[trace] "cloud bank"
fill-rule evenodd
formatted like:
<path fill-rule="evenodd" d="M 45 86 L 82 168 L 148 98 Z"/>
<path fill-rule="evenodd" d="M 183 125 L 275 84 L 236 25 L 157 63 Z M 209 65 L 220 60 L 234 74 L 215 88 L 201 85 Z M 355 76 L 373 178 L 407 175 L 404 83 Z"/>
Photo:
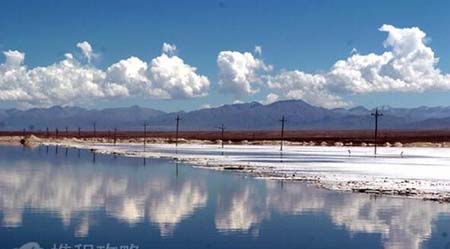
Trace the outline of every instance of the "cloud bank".
<path fill-rule="evenodd" d="M 387 37 L 383 43 L 385 52 L 379 53 L 360 54 L 355 47 L 349 57 L 335 62 L 331 68 L 322 73 L 308 73 L 299 69 L 274 71 L 272 66 L 262 60 L 262 46 L 255 46 L 254 52 L 220 51 L 216 59 L 218 70 L 218 90 L 222 93 L 232 95 L 236 101 L 262 91 L 267 97 L 262 102 L 268 103 L 281 99 L 303 99 L 311 104 L 327 107 L 335 107 L 351 105 L 346 96 L 388 92 L 421 92 L 434 89 L 450 90 L 450 75 L 441 72 L 437 66 L 439 60 L 427 43 L 427 34 L 417 27 L 401 28 L 385 24 L 380 27 L 379 31 L 387 33 Z M 29 69 L 24 63 L 25 54 L 19 51 L 11 50 L 3 52 L 6 60 L 0 66 L 0 101 L 10 101 L 31 106 L 83 104 L 99 99 L 142 96 L 161 99 L 171 99 L 199 97 L 209 95 L 210 81 L 206 76 L 198 74 L 196 68 L 187 64 L 177 55 L 175 44 L 163 43 L 161 55 L 147 62 L 133 56 L 113 64 L 104 70 L 93 67 L 91 61 L 96 55 L 91 46 L 86 40 L 77 44 L 88 64 L 83 64 L 71 54 L 66 54 L 63 60 L 48 66 Z"/>
<path fill-rule="evenodd" d="M 130 57 L 113 64 L 105 70 L 98 69 L 90 64 L 82 64 L 70 53 L 65 54 L 65 58 L 59 62 L 43 67 L 37 67 L 30 69 L 24 64 L 25 54 L 21 52 L 12 50 L 4 52 L 5 62 L 0 65 L 0 101 L 13 101 L 25 106 L 76 105 L 85 105 L 95 100 L 119 97 L 128 97 L 141 96 L 162 99 L 189 98 L 207 95 L 210 83 L 207 77 L 196 73 L 196 68 L 185 63 L 180 57 L 173 55 L 175 51 L 175 45 L 170 45 L 170 49 L 164 48 L 169 44 L 164 44 L 163 53 L 148 63 L 143 61 L 136 57 Z M 89 42 L 82 42 L 77 44 L 88 63 L 95 55 Z"/>
<path fill-rule="evenodd" d="M 280 99 L 302 99 L 312 104 L 327 107 L 349 106 L 351 103 L 343 98 L 347 95 L 356 95 L 387 92 L 421 92 L 433 89 L 450 89 L 450 75 L 442 73 L 437 67 L 439 59 L 435 56 L 433 51 L 426 43 L 427 39 L 426 34 L 417 27 L 407 28 L 398 28 L 387 24 L 380 26 L 379 31 L 386 32 L 387 37 L 383 44 L 386 51 L 380 54 L 373 53 L 362 55 L 354 48 L 348 58 L 336 61 L 330 69 L 323 73 L 308 73 L 301 70 L 281 70 L 273 74 L 267 74 L 264 61 L 247 52 L 243 53 L 227 51 L 220 53 L 217 59 L 221 86 L 238 97 L 255 94 L 259 89 L 252 87 L 256 85 L 262 86 L 261 81 L 266 89 L 270 92 L 262 102 L 267 103 Z M 255 47 L 255 54 L 261 55 L 262 51 L 260 47 Z"/>
<path fill-rule="evenodd" d="M 432 89 L 450 89 L 450 75 L 442 73 L 437 67 L 439 59 L 435 57 L 433 50 L 426 43 L 426 34 L 417 27 L 409 28 L 397 28 L 391 25 L 383 25 L 378 29 L 389 34 L 383 44 L 386 50 L 383 54 L 370 53 L 366 55 L 362 55 L 356 52 L 346 59 L 337 61 L 327 73 L 309 74 L 298 70 L 292 71 L 283 71 L 276 75 L 268 77 L 268 87 L 287 98 L 303 98 L 311 103 L 323 106 L 344 106 L 348 104 L 341 96 L 345 94 L 363 94 L 379 92 L 421 92 Z"/>

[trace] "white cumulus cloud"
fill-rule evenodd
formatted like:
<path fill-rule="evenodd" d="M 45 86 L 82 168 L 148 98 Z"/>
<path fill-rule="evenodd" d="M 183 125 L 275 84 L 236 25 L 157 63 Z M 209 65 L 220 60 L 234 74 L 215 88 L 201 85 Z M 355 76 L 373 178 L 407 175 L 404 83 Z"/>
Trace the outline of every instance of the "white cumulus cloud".
<path fill-rule="evenodd" d="M 11 50 L 3 52 L 3 53 L 5 57 L 5 62 L 4 64 L 5 66 L 14 67 L 20 66 L 24 61 L 25 57 L 25 54 L 16 50 L 13 51 Z"/>
<path fill-rule="evenodd" d="M 285 98 L 296 99 L 301 99 L 311 104 L 326 107 L 346 106 L 350 104 L 339 97 L 329 92 L 327 78 L 319 74 L 309 74 L 296 70 L 294 71 L 284 71 L 274 76 L 268 77 L 267 82 L 269 88 L 276 91 Z"/>
<path fill-rule="evenodd" d="M 435 56 L 433 51 L 426 43 L 426 34 L 417 27 L 407 28 L 398 28 L 391 25 L 382 25 L 379 30 L 387 33 L 387 37 L 383 44 L 386 51 L 380 54 L 373 53 L 362 55 L 355 50 L 347 59 L 337 61 L 327 73 L 309 74 L 298 70 L 290 71 L 283 71 L 276 75 L 268 77 L 268 87 L 288 98 L 301 98 L 311 103 L 328 107 L 335 106 L 344 106 L 349 103 L 341 98 L 343 94 L 364 94 L 378 92 L 420 92 L 432 89 L 450 89 L 450 75 L 442 73 L 437 67 L 438 60 Z"/>
<path fill-rule="evenodd" d="M 196 74 L 196 68 L 184 63 L 182 59 L 176 56 L 170 56 L 164 53 L 160 56 L 153 59 L 149 64 L 136 57 L 131 57 L 113 64 L 105 70 L 98 69 L 89 64 L 83 64 L 76 60 L 72 54 L 66 53 L 64 59 L 51 65 L 29 69 L 24 65 L 25 54 L 20 51 L 9 51 L 3 52 L 6 61 L 0 65 L 0 101 L 13 101 L 22 106 L 78 105 L 87 105 L 98 99 L 139 96 L 164 99 L 197 97 L 207 95 L 209 88 L 209 81 L 205 76 Z M 87 50 L 90 55 L 95 53 L 91 50 Z M 82 47 L 81 52 L 85 53 Z"/>
<path fill-rule="evenodd" d="M 100 98 L 105 97 L 111 94 L 116 95 L 110 85 L 103 82 L 104 77 L 104 73 L 100 70 L 87 66 L 80 65 L 71 54 L 66 54 L 65 59 L 54 64 L 44 67 L 38 67 L 31 69 L 27 69 L 23 63 L 24 59 L 24 53 L 17 57 L 18 53 L 4 53 L 6 58 L 5 63 L 0 65 L 0 100 L 7 101 L 15 101 L 25 103 L 32 106 L 37 105 L 66 104 L 70 104 L 87 101 L 92 98 Z"/>
<path fill-rule="evenodd" d="M 152 84 L 150 95 L 156 95 L 165 98 L 186 98 L 204 96 L 207 94 L 210 84 L 207 77 L 196 73 L 196 68 L 184 63 L 182 59 L 176 56 L 169 56 L 166 54 L 162 54 L 161 56 L 154 58 L 151 62 L 148 74 L 149 74 L 150 80 Z"/>
<path fill-rule="evenodd" d="M 262 47 L 258 45 L 257 44 L 254 48 L 254 51 L 255 55 L 261 55 L 262 53 Z"/>
<path fill-rule="evenodd" d="M 150 85 L 147 75 L 147 71 L 148 67 L 147 63 L 143 61 L 136 57 L 132 56 L 127 59 L 122 60 L 108 67 L 106 71 L 106 81 L 114 84 L 123 86 L 125 91 L 129 94 L 138 94 L 147 89 Z"/>
<path fill-rule="evenodd" d="M 75 44 L 80 49 L 82 53 L 90 64 L 91 60 L 98 56 L 94 53 L 92 47 L 89 42 L 85 41 Z"/>
<path fill-rule="evenodd" d="M 279 96 L 278 95 L 273 93 L 269 93 L 266 97 L 266 99 L 262 101 L 260 101 L 264 104 L 270 104 L 279 100 Z"/>
<path fill-rule="evenodd" d="M 166 54 L 171 55 L 175 54 L 176 50 L 177 50 L 176 45 L 167 43 L 163 43 L 162 52 Z"/>
<path fill-rule="evenodd" d="M 243 53 L 235 51 L 221 51 L 217 58 L 217 63 L 219 70 L 219 84 L 222 90 L 225 92 L 233 94 L 237 98 L 244 96 L 253 94 L 259 91 L 257 85 L 261 84 L 261 79 L 258 73 L 270 70 L 270 66 L 268 66 L 260 59 L 254 57 L 252 53 L 246 52 Z"/>

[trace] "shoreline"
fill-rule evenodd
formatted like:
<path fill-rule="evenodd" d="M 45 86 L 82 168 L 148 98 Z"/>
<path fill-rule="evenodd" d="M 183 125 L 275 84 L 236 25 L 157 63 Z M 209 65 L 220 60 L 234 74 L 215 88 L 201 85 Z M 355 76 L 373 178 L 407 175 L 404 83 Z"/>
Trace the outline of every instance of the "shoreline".
<path fill-rule="evenodd" d="M 23 141 L 26 146 L 49 145 L 91 150 L 96 153 L 107 154 L 114 154 L 131 157 L 157 158 L 173 160 L 197 167 L 219 170 L 238 172 L 257 178 L 277 180 L 309 182 L 318 187 L 336 191 L 357 192 L 380 196 L 394 196 L 414 198 L 443 202 L 450 202 L 450 165 L 450 148 L 442 147 L 379 147 L 380 155 L 375 158 L 371 153 L 373 148 L 341 145 L 335 146 L 311 146 L 286 144 L 285 151 L 281 155 L 277 145 L 271 144 L 226 144 L 223 151 L 217 143 L 212 142 L 202 143 L 202 141 L 183 141 L 175 151 L 175 145 L 170 143 L 147 143 L 147 151 L 143 151 L 143 143 L 126 143 L 122 142 L 115 144 L 97 140 L 61 139 L 42 139 L 30 137 Z M 20 137 L 5 139 L 0 139 L 0 141 L 20 142 Z"/>
<path fill-rule="evenodd" d="M 82 130 L 78 131 L 66 129 L 68 130 L 54 130 L 44 131 L 40 130 L 30 131 L 0 131 L 0 137 L 4 137 L 19 136 L 23 137 L 32 135 L 44 139 L 53 139 L 74 138 L 83 140 L 112 141 L 116 138 L 120 142 L 142 142 L 144 136 L 151 143 L 174 142 L 177 134 L 175 131 L 165 131 L 149 130 L 145 133 L 137 130 L 98 130 L 94 132 L 91 130 Z M 342 144 L 350 146 L 369 146 L 373 145 L 374 137 L 374 130 L 285 130 L 284 135 L 284 140 L 287 144 L 300 145 L 319 145 L 324 144 L 328 146 L 338 144 Z M 272 130 L 228 130 L 223 134 L 219 131 L 198 130 L 198 131 L 185 130 L 179 132 L 180 141 L 189 143 L 190 141 L 208 143 L 224 140 L 224 142 L 231 144 L 277 144 L 280 139 L 280 131 Z M 410 146 L 414 147 L 421 146 L 450 147 L 450 129 L 445 129 L 435 130 L 431 129 L 415 130 L 401 130 L 383 129 L 378 131 L 378 145 L 383 146 Z"/>
<path fill-rule="evenodd" d="M 23 137 L 21 136 L 0 136 L 0 145 L 6 145 L 17 146 L 21 146 L 21 142 L 20 142 Z"/>
<path fill-rule="evenodd" d="M 75 136 L 61 136 L 60 138 L 50 137 L 36 136 L 32 134 L 24 136 L 15 134 L 17 135 L 0 135 L 0 144 L 20 144 L 22 140 L 27 143 L 39 143 L 44 141 L 53 142 L 68 141 L 88 143 L 113 143 L 114 139 L 111 137 L 105 137 L 101 136 L 95 137 L 85 137 L 79 138 Z M 327 142 L 328 138 L 307 141 L 309 140 L 297 141 L 292 141 L 284 140 L 282 145 L 291 146 L 311 146 L 334 147 L 372 147 L 375 145 L 370 142 L 357 142 L 342 140 L 338 140 L 334 142 Z M 413 148 L 417 147 L 422 148 L 450 148 L 450 141 L 432 142 L 424 140 L 415 140 L 412 142 L 392 142 L 378 143 L 377 147 L 402 147 Z M 237 140 L 237 141 L 224 139 L 224 145 L 280 145 L 280 139 L 271 139 Z M 197 144 L 220 145 L 223 141 L 219 139 L 187 139 L 179 137 L 178 144 Z M 175 139 L 172 137 L 148 137 L 146 140 L 148 144 L 175 144 Z M 116 140 L 118 144 L 134 143 L 143 143 L 144 139 L 141 137 L 136 138 L 117 138 Z"/>

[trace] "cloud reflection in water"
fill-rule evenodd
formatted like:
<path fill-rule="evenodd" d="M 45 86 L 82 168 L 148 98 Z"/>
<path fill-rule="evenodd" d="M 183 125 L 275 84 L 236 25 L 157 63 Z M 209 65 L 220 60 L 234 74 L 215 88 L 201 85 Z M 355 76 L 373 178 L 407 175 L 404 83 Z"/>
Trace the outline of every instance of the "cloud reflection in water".
<path fill-rule="evenodd" d="M 380 234 L 385 248 L 420 248 L 421 243 L 432 235 L 433 221 L 441 214 L 447 214 L 450 205 L 411 199 L 395 198 L 377 198 L 364 194 L 340 193 L 319 189 L 298 183 L 243 179 L 239 176 L 225 173 L 220 176 L 225 178 L 222 183 L 217 183 L 208 178 L 208 174 L 191 174 L 177 178 L 174 172 L 154 167 L 136 168 L 129 165 L 120 166 L 97 163 L 95 166 L 89 163 L 65 164 L 56 166 L 49 162 L 41 161 L 36 164 L 26 160 L 18 160 L 8 164 L 0 162 L 0 208 L 2 226 L 13 228 L 21 226 L 25 209 L 29 208 L 35 212 L 44 212 L 56 214 L 65 226 L 75 225 L 74 236 L 85 237 L 89 235 L 89 229 L 98 222 L 92 212 L 104 210 L 110 217 L 131 226 L 147 221 L 158 227 L 162 237 L 172 236 L 177 226 L 197 212 L 202 212 L 204 207 L 210 204 L 213 209 L 215 229 L 221 234 L 242 233 L 258 236 L 261 223 L 271 220 L 274 213 L 285 215 L 295 215 L 326 214 L 336 226 L 344 228 L 352 234 L 361 233 Z M 213 184 L 224 184 L 222 188 L 214 188 Z"/>

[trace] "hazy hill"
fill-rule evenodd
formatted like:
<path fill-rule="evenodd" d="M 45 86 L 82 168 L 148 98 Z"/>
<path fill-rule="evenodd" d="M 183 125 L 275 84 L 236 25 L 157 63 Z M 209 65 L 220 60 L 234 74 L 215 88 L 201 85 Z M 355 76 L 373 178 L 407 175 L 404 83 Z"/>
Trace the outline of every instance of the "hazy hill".
<path fill-rule="evenodd" d="M 6 110 L 0 110 L 0 129 L 7 130 L 29 128 L 44 130 L 46 127 L 63 129 L 67 126 L 74 130 L 79 126 L 83 129 L 91 129 L 94 121 L 99 129 L 111 129 L 115 128 L 133 130 L 142 129 L 143 122 L 149 122 L 153 130 L 173 130 L 175 126 L 175 119 L 178 114 L 182 119 L 180 127 L 185 130 L 215 130 L 219 124 L 224 124 L 229 129 L 241 130 L 254 129 L 278 129 L 280 125 L 279 120 L 283 114 L 288 121 L 286 125 L 287 129 L 368 129 L 373 127 L 373 117 L 369 114 L 373 111 L 361 106 L 346 109 L 342 108 L 330 109 L 312 106 L 301 100 L 287 100 L 265 105 L 256 102 L 228 105 L 224 105 L 219 107 L 202 109 L 188 112 L 168 113 L 154 109 L 135 106 L 119 108 L 109 108 L 100 110 L 94 109 L 90 110 L 78 107 L 64 107 L 56 106 L 48 108 L 35 108 L 27 110 L 10 109 Z M 380 128 L 411 129 L 443 129 L 450 128 L 450 107 L 434 107 L 396 108 L 385 106 L 380 108 L 384 114 L 380 121 Z"/>

